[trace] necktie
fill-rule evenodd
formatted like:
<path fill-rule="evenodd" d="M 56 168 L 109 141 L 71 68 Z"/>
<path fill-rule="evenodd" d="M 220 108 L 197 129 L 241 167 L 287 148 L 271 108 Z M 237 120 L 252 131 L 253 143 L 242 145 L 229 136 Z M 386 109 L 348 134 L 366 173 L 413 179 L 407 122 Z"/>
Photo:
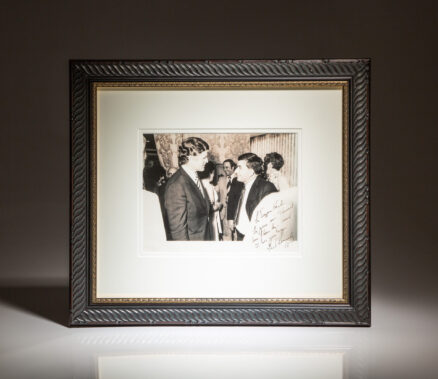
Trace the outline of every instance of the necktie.
<path fill-rule="evenodd" d="M 235 220 L 234 225 L 238 225 L 239 218 L 242 205 L 244 196 L 245 194 L 245 186 L 243 186 L 241 194 L 238 202 L 237 211 L 235 215 Z"/>
<path fill-rule="evenodd" d="M 231 179 L 232 178 L 228 177 L 228 180 L 226 188 L 227 186 L 227 189 L 228 191 L 231 185 Z"/>
<path fill-rule="evenodd" d="M 202 195 L 204 198 L 204 193 L 201 182 L 200 181 L 198 177 L 196 175 L 196 184 Z"/>

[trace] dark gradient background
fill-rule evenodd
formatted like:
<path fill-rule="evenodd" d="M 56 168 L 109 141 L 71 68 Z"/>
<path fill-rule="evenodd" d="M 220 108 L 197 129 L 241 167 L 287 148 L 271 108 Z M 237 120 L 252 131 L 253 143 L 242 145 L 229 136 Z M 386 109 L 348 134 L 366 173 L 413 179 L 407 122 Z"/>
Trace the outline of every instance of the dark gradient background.
<path fill-rule="evenodd" d="M 41 285 L 54 285 L 54 301 L 46 306 L 63 307 L 68 303 L 64 289 L 68 282 L 69 246 L 69 59 L 264 59 L 371 58 L 371 221 L 372 299 L 380 299 L 386 307 L 397 304 L 399 311 L 410 310 L 417 314 L 436 314 L 438 281 L 436 272 L 438 264 L 437 153 L 438 134 L 437 111 L 437 86 L 438 2 L 432 1 L 158 1 L 36 1 L 1 1 L 0 6 L 1 85 L 0 90 L 1 133 L 0 138 L 0 281 L 3 287 L 3 298 L 13 303 L 33 292 L 36 297 Z M 17 287 L 16 296 L 5 290 L 6 286 Z"/>

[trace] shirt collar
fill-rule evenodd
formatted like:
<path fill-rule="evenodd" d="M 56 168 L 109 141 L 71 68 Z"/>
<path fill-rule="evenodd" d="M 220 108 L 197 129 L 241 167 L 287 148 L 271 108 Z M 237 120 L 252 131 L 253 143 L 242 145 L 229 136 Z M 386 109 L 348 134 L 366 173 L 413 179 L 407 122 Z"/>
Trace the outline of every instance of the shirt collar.
<path fill-rule="evenodd" d="M 247 191 L 247 193 L 252 186 L 255 180 L 257 179 L 258 175 L 254 175 L 252 179 L 251 177 L 251 180 L 245 184 L 245 191 Z"/>
<path fill-rule="evenodd" d="M 192 170 L 191 168 L 186 165 L 183 165 L 181 166 L 194 182 L 196 183 L 198 179 L 198 175 L 196 171 Z"/>

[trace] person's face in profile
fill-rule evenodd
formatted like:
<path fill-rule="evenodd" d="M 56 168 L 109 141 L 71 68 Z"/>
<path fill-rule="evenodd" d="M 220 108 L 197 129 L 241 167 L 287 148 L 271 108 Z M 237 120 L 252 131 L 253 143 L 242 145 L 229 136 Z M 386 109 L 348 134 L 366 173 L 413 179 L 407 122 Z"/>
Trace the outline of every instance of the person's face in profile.
<path fill-rule="evenodd" d="M 231 166 L 230 162 L 225 162 L 223 166 L 224 171 L 227 176 L 231 176 L 233 174 L 233 170 Z"/>
<path fill-rule="evenodd" d="M 188 158 L 188 162 L 191 168 L 195 171 L 203 171 L 205 166 L 208 161 L 208 151 L 203 151 L 203 152 L 197 155 L 190 155 Z"/>
<path fill-rule="evenodd" d="M 266 168 L 266 172 L 268 179 L 275 177 L 278 173 L 278 170 L 274 169 L 272 163 L 268 163 L 268 164 Z"/>
<path fill-rule="evenodd" d="M 254 176 L 254 170 L 250 168 L 247 167 L 247 161 L 245 160 L 239 160 L 237 164 L 236 172 L 237 178 L 237 180 L 241 182 L 246 183 Z"/>

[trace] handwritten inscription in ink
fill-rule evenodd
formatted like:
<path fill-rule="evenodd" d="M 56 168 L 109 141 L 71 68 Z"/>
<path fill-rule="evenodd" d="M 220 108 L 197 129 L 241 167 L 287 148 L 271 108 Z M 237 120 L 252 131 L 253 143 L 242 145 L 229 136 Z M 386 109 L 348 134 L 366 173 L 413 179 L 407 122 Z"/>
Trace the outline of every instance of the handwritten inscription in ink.
<path fill-rule="evenodd" d="M 254 247 L 266 249 L 270 251 L 280 247 L 284 247 L 288 244 L 296 240 L 296 206 L 295 197 L 288 193 L 280 192 L 267 196 L 259 205 L 254 212 L 251 222 L 251 226 L 250 241 Z"/>

